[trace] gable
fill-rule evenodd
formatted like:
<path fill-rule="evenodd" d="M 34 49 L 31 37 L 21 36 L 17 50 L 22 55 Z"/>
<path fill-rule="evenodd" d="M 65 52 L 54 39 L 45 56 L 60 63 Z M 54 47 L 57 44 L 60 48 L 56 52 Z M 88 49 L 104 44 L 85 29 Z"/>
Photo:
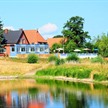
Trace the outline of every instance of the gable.
<path fill-rule="evenodd" d="M 34 30 L 24 30 L 24 32 L 30 44 L 44 43 L 47 43 L 47 41 L 42 37 L 38 31 Z"/>
<path fill-rule="evenodd" d="M 18 41 L 18 44 L 29 44 L 29 42 L 26 37 L 24 33 L 23 31 Z"/>

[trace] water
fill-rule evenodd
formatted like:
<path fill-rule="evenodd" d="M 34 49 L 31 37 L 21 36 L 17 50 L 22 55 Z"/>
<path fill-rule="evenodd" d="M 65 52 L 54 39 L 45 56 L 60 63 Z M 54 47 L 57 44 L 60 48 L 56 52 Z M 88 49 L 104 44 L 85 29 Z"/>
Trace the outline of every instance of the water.
<path fill-rule="evenodd" d="M 91 84 L 87 84 L 81 83 L 70 82 L 46 80 L 39 80 L 41 79 L 34 80 L 28 79 L 30 80 L 12 80 L 8 81 L 4 80 L 3 82 L 1 79 L 0 84 L 0 108 L 108 108 L 108 87 L 106 84 L 105 86 L 96 84 L 95 85 Z"/>

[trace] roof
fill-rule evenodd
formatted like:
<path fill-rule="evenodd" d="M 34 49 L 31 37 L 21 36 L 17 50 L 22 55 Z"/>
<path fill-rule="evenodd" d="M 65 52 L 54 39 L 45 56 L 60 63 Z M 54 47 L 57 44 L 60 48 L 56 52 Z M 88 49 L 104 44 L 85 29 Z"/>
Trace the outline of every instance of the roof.
<path fill-rule="evenodd" d="M 63 38 L 48 38 L 47 41 L 50 48 L 52 47 L 52 45 L 56 43 L 58 44 L 62 43 L 60 42 L 63 41 Z"/>
<path fill-rule="evenodd" d="M 40 34 L 37 30 L 24 30 L 24 32 L 30 44 L 34 43 L 35 44 L 40 42 L 47 43 L 47 42 Z"/>
<path fill-rule="evenodd" d="M 4 33 L 4 37 L 6 41 L 6 44 L 16 44 L 18 41 L 22 33 L 22 30 L 18 30 L 16 31 L 9 31 L 6 33 Z"/>

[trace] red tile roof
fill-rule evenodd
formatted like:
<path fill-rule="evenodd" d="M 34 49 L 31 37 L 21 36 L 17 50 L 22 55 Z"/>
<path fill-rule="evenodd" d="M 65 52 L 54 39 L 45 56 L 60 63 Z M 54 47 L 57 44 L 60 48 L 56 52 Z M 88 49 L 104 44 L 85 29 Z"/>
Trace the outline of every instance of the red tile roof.
<path fill-rule="evenodd" d="M 63 41 L 63 38 L 48 38 L 47 41 L 48 44 L 51 49 L 52 45 L 56 43 L 59 44 Z"/>
<path fill-rule="evenodd" d="M 34 44 L 42 42 L 43 43 L 47 43 L 47 42 L 40 34 L 37 30 L 24 30 L 24 32 L 30 44 L 33 44 L 34 42 Z"/>

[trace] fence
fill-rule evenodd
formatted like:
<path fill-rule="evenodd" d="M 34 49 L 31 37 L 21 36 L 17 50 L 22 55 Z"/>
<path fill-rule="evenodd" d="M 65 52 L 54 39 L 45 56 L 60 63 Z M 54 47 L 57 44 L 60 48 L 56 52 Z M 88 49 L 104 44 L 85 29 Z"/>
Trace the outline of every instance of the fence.
<path fill-rule="evenodd" d="M 81 58 L 94 58 L 98 56 L 98 54 L 96 53 L 77 53 L 78 57 Z M 66 56 L 70 55 L 66 53 L 62 54 L 64 53 L 60 54 L 59 53 L 59 57 L 64 59 L 68 57 Z"/>

